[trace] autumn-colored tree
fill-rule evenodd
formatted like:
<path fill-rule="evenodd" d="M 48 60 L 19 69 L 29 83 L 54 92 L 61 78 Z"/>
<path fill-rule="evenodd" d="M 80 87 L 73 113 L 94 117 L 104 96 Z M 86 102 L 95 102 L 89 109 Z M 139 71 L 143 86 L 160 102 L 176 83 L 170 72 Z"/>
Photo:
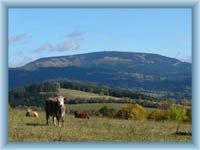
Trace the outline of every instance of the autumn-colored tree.
<path fill-rule="evenodd" d="M 135 105 L 130 105 L 126 107 L 124 107 L 117 112 L 116 117 L 120 118 L 129 119 L 141 120 L 145 120 L 146 118 L 146 112 L 145 108 L 138 104 L 133 104 Z"/>
<path fill-rule="evenodd" d="M 178 122 L 177 129 L 176 128 L 176 133 L 178 133 L 180 126 L 182 122 L 188 119 L 187 113 L 187 109 L 181 106 L 171 106 L 168 111 L 169 114 L 168 119 L 170 120 L 174 120 Z"/>
<path fill-rule="evenodd" d="M 163 120 L 167 120 L 168 115 L 167 110 L 160 109 L 156 109 L 154 110 L 149 114 L 148 119 L 158 121 Z"/>
<path fill-rule="evenodd" d="M 144 107 L 138 104 L 137 104 L 133 105 L 133 106 L 129 114 L 129 118 L 131 119 L 142 120 L 146 120 L 146 117 L 147 113 Z"/>

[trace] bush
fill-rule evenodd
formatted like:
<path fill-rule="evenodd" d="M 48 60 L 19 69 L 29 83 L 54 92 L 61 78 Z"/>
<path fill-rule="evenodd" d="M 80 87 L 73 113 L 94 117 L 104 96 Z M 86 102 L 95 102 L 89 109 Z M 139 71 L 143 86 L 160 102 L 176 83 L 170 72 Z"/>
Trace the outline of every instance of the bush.
<path fill-rule="evenodd" d="M 110 117 L 113 118 L 115 116 L 116 112 L 116 110 L 112 108 L 108 108 L 107 106 L 104 106 L 98 110 L 97 115 L 100 116 Z"/>
<path fill-rule="evenodd" d="M 169 120 L 174 120 L 178 122 L 178 126 L 177 127 L 176 132 L 177 134 L 180 127 L 180 124 L 184 121 L 188 120 L 187 111 L 187 109 L 181 106 L 172 106 L 168 111 L 169 114 L 168 117 Z"/>
<path fill-rule="evenodd" d="M 148 117 L 148 119 L 156 121 L 167 120 L 168 116 L 168 114 L 166 110 L 158 109 L 156 109 L 150 113 Z"/>
<path fill-rule="evenodd" d="M 145 108 L 138 104 L 135 104 L 130 106 L 124 107 L 117 112 L 116 116 L 117 118 L 128 119 L 144 120 L 146 119 L 146 112 Z"/>
<path fill-rule="evenodd" d="M 180 122 L 186 121 L 188 118 L 187 113 L 187 109 L 181 106 L 171 106 L 168 110 L 168 120 L 171 120 L 169 121 L 174 120 Z"/>
<path fill-rule="evenodd" d="M 133 106 L 129 115 L 130 120 L 131 119 L 142 120 L 146 120 L 146 113 L 147 115 L 145 108 L 138 104 L 137 104 L 133 105 Z"/>
<path fill-rule="evenodd" d="M 128 107 L 124 107 L 119 110 L 116 114 L 115 117 L 118 118 L 125 119 L 129 119 L 129 115 L 131 111 L 132 107 L 133 106 L 126 106 Z"/>

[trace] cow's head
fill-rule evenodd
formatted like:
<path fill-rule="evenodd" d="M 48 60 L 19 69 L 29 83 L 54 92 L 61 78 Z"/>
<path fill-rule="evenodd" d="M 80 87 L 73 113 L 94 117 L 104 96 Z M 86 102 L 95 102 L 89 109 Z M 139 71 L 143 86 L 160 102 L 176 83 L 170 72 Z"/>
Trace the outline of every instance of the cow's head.
<path fill-rule="evenodd" d="M 59 96 L 57 99 L 57 100 L 59 107 L 64 107 L 64 97 L 63 96 Z"/>

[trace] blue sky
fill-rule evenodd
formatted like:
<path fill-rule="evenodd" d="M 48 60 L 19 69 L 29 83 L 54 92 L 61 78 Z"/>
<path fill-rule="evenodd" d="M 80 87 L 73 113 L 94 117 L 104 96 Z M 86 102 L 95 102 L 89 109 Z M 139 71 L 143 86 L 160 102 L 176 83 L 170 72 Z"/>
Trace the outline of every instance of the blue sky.
<path fill-rule="evenodd" d="M 68 9 L 19 9 L 9 8 L 9 67 L 18 67 L 42 57 L 46 57 L 68 55 L 100 51 L 123 51 L 136 52 L 155 53 L 179 59 L 183 61 L 191 62 L 191 51 L 192 37 L 191 26 L 192 16 L 191 9 L 181 8 L 165 9 L 144 9 L 140 8 L 134 9 L 86 9 Z"/>

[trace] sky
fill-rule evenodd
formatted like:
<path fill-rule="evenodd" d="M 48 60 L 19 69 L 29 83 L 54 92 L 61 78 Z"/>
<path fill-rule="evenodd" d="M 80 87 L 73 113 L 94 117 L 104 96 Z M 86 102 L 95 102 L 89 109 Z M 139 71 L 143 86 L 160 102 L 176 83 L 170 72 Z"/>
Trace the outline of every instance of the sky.
<path fill-rule="evenodd" d="M 13 8 L 9 8 L 8 21 L 9 67 L 19 67 L 40 58 L 47 57 L 79 54 L 84 53 L 103 51 L 116 51 L 137 52 L 141 52 L 158 54 L 178 59 L 187 62 L 191 62 L 192 58 L 192 14 L 191 9 L 187 8 L 151 8 L 147 9 L 143 8 L 126 8 L 122 9 L 116 8 L 65 8 L 53 9 Z"/>

